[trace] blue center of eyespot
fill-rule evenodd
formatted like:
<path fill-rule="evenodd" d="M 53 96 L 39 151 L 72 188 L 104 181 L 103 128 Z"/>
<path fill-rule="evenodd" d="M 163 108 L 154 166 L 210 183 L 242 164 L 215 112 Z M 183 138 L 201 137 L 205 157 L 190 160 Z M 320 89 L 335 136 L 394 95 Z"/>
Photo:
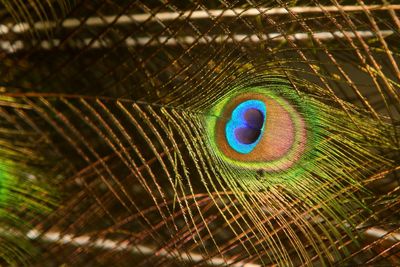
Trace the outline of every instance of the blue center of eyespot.
<path fill-rule="evenodd" d="M 264 131 L 265 125 L 266 112 L 266 107 L 265 103 L 259 100 L 248 100 L 239 104 L 232 112 L 231 118 L 226 125 L 225 130 L 225 134 L 229 145 L 236 151 L 243 154 L 247 154 L 251 152 L 256 146 L 259 142 L 261 138 Z"/>

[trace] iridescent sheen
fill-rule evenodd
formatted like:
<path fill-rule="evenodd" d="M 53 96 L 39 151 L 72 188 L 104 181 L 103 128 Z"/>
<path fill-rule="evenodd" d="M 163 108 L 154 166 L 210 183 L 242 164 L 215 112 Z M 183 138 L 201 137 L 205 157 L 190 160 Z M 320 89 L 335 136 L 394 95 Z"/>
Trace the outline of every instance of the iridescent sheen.
<path fill-rule="evenodd" d="M 258 144 L 264 133 L 265 123 L 267 110 L 264 102 L 257 100 L 248 100 L 241 103 L 233 110 L 231 118 L 226 125 L 225 132 L 227 141 L 232 148 L 239 153 L 246 154 L 250 153 Z"/>

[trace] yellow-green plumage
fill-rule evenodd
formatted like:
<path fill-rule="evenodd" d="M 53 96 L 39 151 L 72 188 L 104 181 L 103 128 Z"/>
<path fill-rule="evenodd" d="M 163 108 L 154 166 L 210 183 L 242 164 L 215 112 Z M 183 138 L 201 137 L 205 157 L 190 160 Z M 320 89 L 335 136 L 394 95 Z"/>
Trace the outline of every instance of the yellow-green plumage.
<path fill-rule="evenodd" d="M 3 186 L 0 200 L 0 204 L 15 205 L 15 220 L 5 225 L 19 231 L 4 229 L 0 234 L 21 249 L 14 254 L 0 255 L 3 260 L 40 266 L 66 265 L 77 266 L 261 266 L 313 266 L 396 265 L 399 261 L 399 189 L 397 175 L 399 167 L 399 52 L 398 5 L 390 2 L 365 3 L 361 1 L 265 1 L 258 3 L 247 1 L 75 1 L 30 2 L 20 9 L 21 1 L 2 2 L 0 67 L 1 97 L 0 165 L 4 167 L 0 175 L 10 186 Z M 243 117 L 258 109 L 257 126 L 233 113 L 240 104 L 249 100 L 262 101 L 245 103 Z M 15 30 L 14 25 L 22 21 L 29 25 L 29 30 Z M 247 146 L 233 145 L 232 138 L 255 146 L 249 151 Z M 241 127 L 251 136 L 226 133 Z M 24 198 L 9 192 L 21 187 Z M 53 200 L 55 195 L 62 199 L 56 206 Z M 5 211 L 0 216 L 0 221 L 8 217 Z M 17 222 L 26 223 L 21 231 Z M 0 247 L 6 247 L 8 243 L 0 241 Z"/>

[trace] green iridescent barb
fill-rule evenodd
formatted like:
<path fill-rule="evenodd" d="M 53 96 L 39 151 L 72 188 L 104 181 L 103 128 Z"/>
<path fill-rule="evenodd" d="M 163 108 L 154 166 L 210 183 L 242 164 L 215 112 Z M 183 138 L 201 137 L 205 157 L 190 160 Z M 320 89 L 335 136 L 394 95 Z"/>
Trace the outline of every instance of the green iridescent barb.
<path fill-rule="evenodd" d="M 28 259 L 36 253 L 35 247 L 29 241 L 26 234 L 32 227 L 31 223 L 27 219 L 36 220 L 38 216 L 42 216 L 51 212 L 51 207 L 55 205 L 54 198 L 50 192 L 48 185 L 42 185 L 28 172 L 33 170 L 22 165 L 8 158 L 9 154 L 15 152 L 2 145 L 0 154 L 2 159 L 0 163 L 0 243 L 1 250 L 0 253 L 0 259 L 4 260 L 8 265 L 12 265 L 26 263 Z"/>
<path fill-rule="evenodd" d="M 236 87 L 225 95 L 208 111 L 209 115 L 206 119 L 206 127 L 209 138 L 210 148 L 221 160 L 240 172 L 242 170 L 246 172 L 253 171 L 258 180 L 265 180 L 265 183 L 300 181 L 304 179 L 303 174 L 329 177 L 337 171 L 341 171 L 335 177 L 343 175 L 342 170 L 342 162 L 347 161 L 349 165 L 348 175 L 350 180 L 358 166 L 366 159 L 373 159 L 377 165 L 382 164 L 382 159 L 374 156 L 374 147 L 390 146 L 390 140 L 380 138 L 386 135 L 390 126 L 378 127 L 377 123 L 372 120 L 354 113 L 350 116 L 343 111 L 331 107 L 303 92 L 297 92 L 288 81 L 283 78 L 271 78 L 267 76 L 264 80 L 265 84 L 261 86 L 251 87 Z M 245 155 L 238 155 L 227 143 L 223 130 L 218 131 L 218 127 L 223 129 L 230 115 L 223 111 L 230 105 L 236 105 L 247 98 L 260 99 L 274 103 L 278 108 L 266 104 L 267 108 L 275 112 L 268 112 L 266 129 L 259 145 L 267 147 L 259 151 L 254 151 L 255 156 L 251 154 Z M 264 140 L 271 136 L 276 138 L 267 141 L 263 144 Z M 266 179 L 259 176 L 261 170 Z M 269 123 L 269 117 L 275 117 Z M 343 143 L 347 145 L 344 151 Z"/>
<path fill-rule="evenodd" d="M 296 227 L 310 234 L 309 241 L 314 243 L 314 249 L 322 254 L 334 253 L 324 246 L 325 237 L 332 241 L 342 238 L 337 229 L 344 229 L 357 222 L 349 219 L 352 209 L 363 206 L 352 193 L 361 187 L 360 182 L 371 174 L 370 170 L 377 169 L 383 164 L 389 164 L 386 160 L 375 153 L 376 148 L 390 146 L 389 125 L 378 127 L 378 123 L 353 111 L 350 116 L 343 111 L 331 107 L 318 100 L 311 93 L 297 92 L 289 82 L 282 77 L 268 77 L 263 78 L 264 84 L 252 87 L 235 86 L 214 105 L 210 107 L 204 119 L 205 129 L 208 139 L 210 165 L 214 166 L 219 185 L 224 184 L 227 190 L 231 191 L 242 205 L 253 221 L 264 222 L 270 220 L 272 215 L 254 212 L 264 208 L 271 209 L 274 215 L 274 204 L 281 202 L 282 209 L 287 217 L 275 215 L 282 232 L 286 232 L 286 238 L 296 245 L 295 249 L 301 254 L 301 250 L 307 250 L 301 245 L 301 235 L 290 232 Z M 241 155 L 229 146 L 224 130 L 230 119 L 231 105 L 235 106 L 249 98 L 265 101 L 267 110 L 266 128 L 257 146 L 263 146 L 261 157 L 257 147 L 250 154 Z M 289 260 L 282 257 L 288 253 L 279 243 L 282 236 L 273 236 L 271 225 L 261 224 L 257 226 L 260 237 L 274 252 L 272 261 L 284 263 Z M 333 224 L 317 225 L 299 216 L 316 205 L 320 206 L 315 215 L 326 221 L 347 221 L 340 226 Z M 282 129 L 281 125 L 288 125 L 284 120 L 291 120 L 293 127 Z M 271 142 L 265 141 L 269 135 L 279 135 Z M 302 222 L 295 226 L 289 222 L 295 218 Z M 370 169 L 364 170 L 359 167 L 367 162 Z M 302 201 L 300 206 L 293 206 L 292 200 Z M 269 121 L 268 116 L 275 116 L 280 119 Z M 326 234 L 321 238 L 318 231 L 322 231 Z M 290 136 L 283 134 L 291 130 Z M 284 149 L 286 153 L 280 153 L 280 149 Z M 218 190 L 216 185 L 212 190 Z"/>

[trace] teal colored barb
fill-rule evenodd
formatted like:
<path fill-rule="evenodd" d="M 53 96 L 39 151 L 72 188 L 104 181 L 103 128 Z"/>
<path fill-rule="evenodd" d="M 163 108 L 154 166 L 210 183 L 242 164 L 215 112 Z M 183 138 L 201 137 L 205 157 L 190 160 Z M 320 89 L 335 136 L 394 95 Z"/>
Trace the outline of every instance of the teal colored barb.
<path fill-rule="evenodd" d="M 232 115 L 230 121 L 226 124 L 225 133 L 228 143 L 233 149 L 239 153 L 246 154 L 250 153 L 257 145 L 261 139 L 264 132 L 265 126 L 265 120 L 267 111 L 266 106 L 262 101 L 256 100 L 248 100 L 241 103 L 233 110 Z"/>

